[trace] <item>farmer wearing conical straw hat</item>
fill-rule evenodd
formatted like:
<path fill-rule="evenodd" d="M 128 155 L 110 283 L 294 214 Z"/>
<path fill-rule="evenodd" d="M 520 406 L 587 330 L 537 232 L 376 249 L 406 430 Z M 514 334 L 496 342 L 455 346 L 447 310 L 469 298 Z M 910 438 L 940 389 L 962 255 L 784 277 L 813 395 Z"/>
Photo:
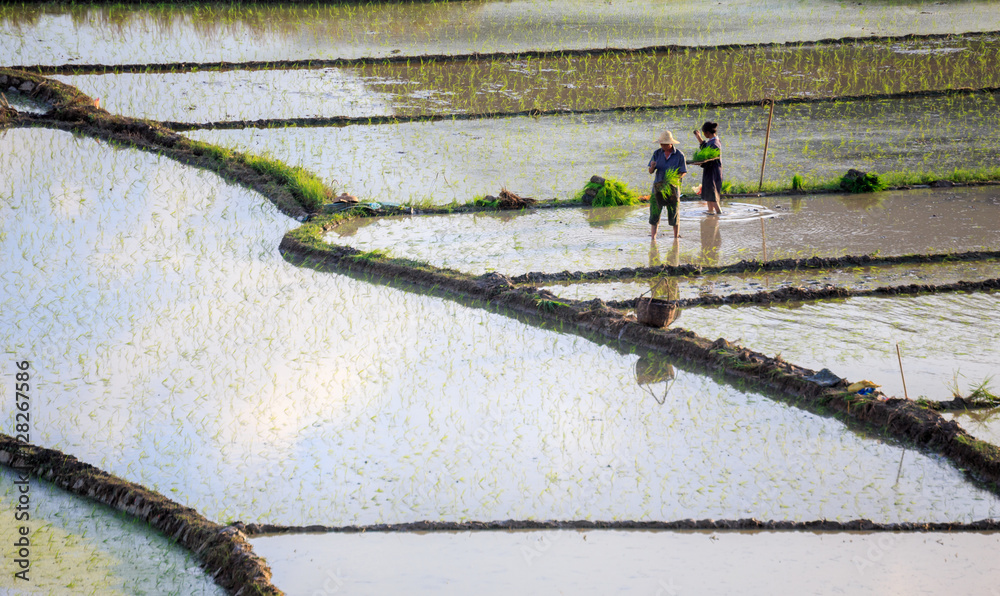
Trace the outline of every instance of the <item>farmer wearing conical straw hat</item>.
<path fill-rule="evenodd" d="M 674 239 L 679 238 L 678 212 L 680 197 L 680 181 L 687 172 L 686 167 L 685 156 L 673 146 L 678 143 L 670 131 L 664 131 L 657 140 L 661 147 L 654 152 L 648 164 L 648 170 L 650 174 L 655 174 L 650 200 L 650 213 L 649 222 L 651 226 L 651 236 L 655 241 L 662 210 L 666 206 L 668 218 L 668 224 L 673 227 Z"/>

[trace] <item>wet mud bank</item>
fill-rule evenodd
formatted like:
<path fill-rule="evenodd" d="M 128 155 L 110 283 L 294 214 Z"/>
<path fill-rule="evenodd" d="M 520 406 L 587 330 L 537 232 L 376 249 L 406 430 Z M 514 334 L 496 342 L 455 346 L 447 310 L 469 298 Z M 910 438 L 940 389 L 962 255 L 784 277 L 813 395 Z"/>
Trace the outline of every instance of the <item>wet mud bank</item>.
<path fill-rule="evenodd" d="M 1000 491 L 1000 448 L 970 437 L 957 423 L 947 421 L 936 412 L 911 401 L 877 394 L 866 397 L 846 391 L 848 382 L 842 379 L 830 388 L 809 380 L 816 372 L 735 345 L 721 338 L 713 342 L 685 329 L 657 329 L 640 324 L 632 314 L 610 307 L 599 299 L 583 303 L 564 301 L 547 291 L 515 286 L 509 278 L 495 272 L 473 277 L 456 271 L 439 269 L 428 265 L 359 251 L 348 247 L 327 245 L 320 240 L 322 233 L 320 226 L 306 225 L 316 229 L 305 235 L 302 228 L 289 232 L 282 240 L 280 250 L 291 262 L 333 271 L 365 275 L 376 279 L 407 283 L 564 325 L 574 326 L 580 331 L 631 344 L 722 375 L 729 381 L 764 389 L 803 403 L 803 407 L 825 409 L 852 421 L 871 426 L 902 442 L 946 456 L 960 468 L 970 471 L 975 478 L 988 484 L 993 492 Z"/>
<path fill-rule="evenodd" d="M 648 349 L 726 377 L 730 381 L 765 389 L 811 408 L 824 409 L 864 425 L 870 425 L 901 441 L 945 456 L 996 492 L 1000 483 L 1000 448 L 970 437 L 957 423 L 945 421 L 938 413 L 908 400 L 858 396 L 847 392 L 844 379 L 832 387 L 823 387 L 807 379 L 813 371 L 733 345 L 722 338 L 713 342 L 684 329 L 656 329 L 639 324 L 633 315 L 598 300 L 582 303 L 567 302 L 544 290 L 516 286 L 514 282 L 532 283 L 532 274 L 513 280 L 499 273 L 472 276 L 407 259 L 392 259 L 377 251 L 363 253 L 353 248 L 326 244 L 322 236 L 332 226 L 360 216 L 356 213 L 310 222 L 284 235 L 279 248 L 286 259 L 331 271 L 352 273 L 430 291 L 443 292 L 481 307 L 497 307 L 541 321 L 574 328 L 585 333 Z M 310 210 L 289 188 L 289 181 L 272 172 L 248 166 L 245 157 L 211 145 L 190 141 L 156 123 L 114 116 L 86 102 L 90 99 L 69 86 L 52 84 L 52 112 L 43 117 L 30 119 L 30 125 L 54 127 L 157 153 L 184 163 L 208 169 L 262 193 L 288 215 L 303 219 Z M 152 501 L 130 497 L 142 487 L 114 489 L 125 482 L 111 478 L 90 491 L 86 473 L 94 469 L 55 453 L 6 441 L 1 449 L 8 465 L 26 466 L 41 477 L 62 479 L 60 486 L 71 486 L 96 499 L 104 499 L 166 525 L 168 535 L 188 536 L 196 533 L 174 525 L 168 511 L 145 506 Z M 955 260 L 957 255 L 919 255 L 907 257 L 850 257 L 762 263 L 752 262 L 716 268 L 719 272 L 752 271 L 771 269 L 920 262 Z M 38 83 L 45 82 L 39 77 L 2 70 L 0 74 Z M 679 274 L 704 273 L 706 268 L 682 267 Z M 664 268 L 645 268 L 649 277 L 664 273 Z M 212 525 L 194 538 L 211 539 Z M 605 272 L 586 273 L 594 279 L 607 279 Z M 1000 253 L 975 253 L 981 258 L 996 258 Z M 68 469 L 53 468 L 54 461 Z M 638 277 L 635 268 L 628 277 Z"/>
<path fill-rule="evenodd" d="M 956 283 L 935 285 L 925 284 L 913 284 L 897 286 L 885 286 L 868 290 L 856 290 L 833 286 L 816 289 L 790 287 L 768 292 L 730 294 L 725 296 L 711 295 L 675 301 L 678 307 L 688 307 L 751 304 L 760 305 L 788 302 L 804 302 L 821 300 L 866 297 L 908 296 L 926 294 L 960 292 L 979 292 L 1000 290 L 1000 279 L 990 279 L 974 282 L 961 281 Z M 635 308 L 638 298 L 624 301 L 608 301 L 608 305 L 614 308 Z"/>
<path fill-rule="evenodd" d="M 606 54 L 638 54 L 662 52 L 683 52 L 717 50 L 741 50 L 763 48 L 807 48 L 849 43 L 892 42 L 955 39 L 986 39 L 993 36 L 1000 35 L 1000 31 L 956 33 L 828 38 L 808 42 L 796 41 L 741 44 L 699 45 L 666 45 L 634 47 L 545 50 L 529 50 L 513 52 L 474 52 L 466 54 L 400 54 L 392 56 L 375 57 L 257 61 L 183 62 L 144 64 L 97 64 L 21 65 L 14 68 L 42 75 L 115 74 L 169 73 L 211 69 L 216 70 L 296 70 L 379 64 L 403 63 L 427 61 L 445 62 L 479 60 L 512 60 L 569 56 L 596 56 Z"/>
<path fill-rule="evenodd" d="M 271 573 L 266 563 L 255 555 L 246 535 L 234 527 L 220 525 L 210 521 L 193 509 L 181 505 L 149 489 L 116 477 L 64 453 L 19 442 L 9 436 L 0 434 L 0 463 L 18 472 L 46 480 L 68 492 L 108 506 L 144 521 L 167 537 L 192 552 L 215 582 L 230 594 L 242 596 L 255 594 L 276 596 L 283 593 L 270 583 Z"/>
<path fill-rule="evenodd" d="M 675 266 L 669 265 L 650 267 L 642 267 L 554 273 L 533 272 L 511 277 L 510 281 L 516 285 L 525 284 L 545 284 L 557 282 L 630 280 L 666 276 L 692 276 L 800 270 L 836 269 L 848 267 L 862 267 L 995 260 L 1000 258 L 1000 251 L 968 251 L 970 252 L 895 256 L 853 255 L 838 257 L 813 257 L 806 259 L 785 259 L 765 261 L 745 260 L 730 265 L 706 266 L 687 264 Z"/>
<path fill-rule="evenodd" d="M 758 106 L 768 98 L 756 98 L 750 100 L 730 102 L 675 103 L 656 105 L 619 106 L 589 109 L 530 109 L 513 111 L 463 112 L 409 115 L 299 118 L 287 118 L 219 121 L 198 123 L 188 122 L 164 121 L 162 125 L 179 132 L 199 130 L 238 130 L 248 128 L 266 129 L 296 127 L 321 127 L 355 125 L 381 125 L 452 120 L 474 120 L 569 115 L 584 115 L 652 112 L 670 109 L 723 109 Z M 819 104 L 854 101 L 869 101 L 934 97 L 963 96 L 973 94 L 992 94 L 1000 91 L 997 87 L 912 91 L 893 93 L 859 94 L 813 97 L 791 97 L 773 100 L 775 105 Z M 739 196 L 761 196 L 756 194 Z"/>
<path fill-rule="evenodd" d="M 863 519 L 841 522 L 828 520 L 796 521 L 773 520 L 764 521 L 751 518 L 738 520 L 692 519 L 662 521 L 524 520 L 449 522 L 424 521 L 409 523 L 330 527 L 317 525 L 303 526 L 286 526 L 267 524 L 244 524 L 238 521 L 232 525 L 249 537 L 269 535 L 313 533 L 355 533 L 378 532 L 382 533 L 431 532 L 477 532 L 527 530 L 566 530 L 731 531 L 850 532 L 904 532 L 908 533 L 935 532 L 1000 532 L 1000 520 L 986 519 L 968 523 L 911 523 L 881 523 Z"/>
<path fill-rule="evenodd" d="M 270 168 L 252 165 L 252 157 L 190 140 L 155 122 L 113 115 L 95 105 L 94 99 L 65 84 L 27 73 L 0 68 L 0 88 L 15 87 L 33 98 L 52 105 L 52 110 L 41 116 L 21 114 L 4 119 L 0 116 L 0 126 L 42 126 L 101 139 L 113 144 L 140 149 L 164 155 L 181 163 L 214 172 L 227 181 L 237 183 L 260 193 L 269 199 L 285 214 L 301 221 L 321 206 L 290 184 L 289 178 Z"/>

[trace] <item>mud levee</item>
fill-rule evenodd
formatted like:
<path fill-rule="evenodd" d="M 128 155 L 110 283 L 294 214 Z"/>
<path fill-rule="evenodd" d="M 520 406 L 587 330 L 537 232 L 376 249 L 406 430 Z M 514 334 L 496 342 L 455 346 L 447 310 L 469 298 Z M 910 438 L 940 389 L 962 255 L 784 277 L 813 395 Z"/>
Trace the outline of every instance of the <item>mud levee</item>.
<path fill-rule="evenodd" d="M 164 155 L 184 164 L 212 171 L 228 181 L 240 184 L 262 194 L 269 199 L 286 215 L 302 220 L 320 205 L 313 204 L 282 176 L 252 166 L 248 156 L 190 140 L 156 122 L 113 115 L 95 106 L 95 101 L 72 87 L 53 80 L 9 69 L 0 69 L 0 88 L 5 89 L 12 86 L 34 98 L 49 104 L 53 109 L 41 116 L 18 115 L 5 118 L 0 113 L 0 126 L 42 126 L 80 134 L 118 144 Z"/>
<path fill-rule="evenodd" d="M 599 299 L 584 303 L 561 301 L 549 291 L 516 287 L 503 275 L 495 273 L 474 277 L 454 271 L 438 269 L 428 265 L 363 253 L 348 247 L 324 245 L 320 240 L 321 234 L 314 230 L 310 236 L 303 235 L 299 228 L 285 235 L 279 248 L 284 255 L 327 269 L 410 283 L 546 320 L 576 327 L 580 330 L 645 348 L 720 374 L 726 378 L 805 402 L 810 406 L 836 412 L 850 420 L 874 427 L 903 442 L 943 455 L 1000 494 L 1000 449 L 970 436 L 955 421 L 947 421 L 935 411 L 911 401 L 897 398 L 864 397 L 846 392 L 847 380 L 827 389 L 807 379 L 813 371 L 732 344 L 721 338 L 712 342 L 687 330 L 650 328 L 637 322 L 634 316 L 610 307 Z"/>
<path fill-rule="evenodd" d="M 356 125 L 382 125 L 421 122 L 437 122 L 451 120 L 505 119 L 523 117 L 651 112 L 678 109 L 721 109 L 758 106 L 772 99 L 761 97 L 742 101 L 671 103 L 652 105 L 619 106 L 583 109 L 529 109 L 516 111 L 431 113 L 411 115 L 364 116 L 354 117 L 341 116 L 329 117 L 269 119 L 218 121 L 201 123 L 165 121 L 161 124 L 177 131 L 206 130 L 229 130 L 251 128 L 263 129 L 293 127 L 322 127 Z M 795 96 L 772 100 L 777 105 L 819 104 L 852 101 L 873 101 L 891 99 L 909 99 L 923 97 L 938 97 L 974 94 L 978 93 L 989 94 L 1000 92 L 1000 87 L 982 87 L 881 93 L 807 97 Z"/>
<path fill-rule="evenodd" d="M 683 276 L 748 273 L 813 269 L 829 269 L 894 265 L 962 262 L 1000 259 L 1000 251 L 969 251 L 971 252 L 891 256 L 857 255 L 838 257 L 814 257 L 806 259 L 784 259 L 767 261 L 745 260 L 728 265 L 712 266 L 691 265 L 644 267 L 553 273 L 531 272 L 509 278 L 513 284 L 544 284 L 556 282 L 612 281 L 665 276 Z"/>
<path fill-rule="evenodd" d="M 468 532 L 530 530 L 586 530 L 743 531 L 878 532 L 1000 532 L 1000 520 L 986 519 L 969 523 L 880 523 L 865 519 L 842 522 L 826 520 L 796 521 L 775 520 L 763 521 L 751 518 L 738 520 L 690 519 L 671 521 L 518 520 L 454 522 L 425 521 L 409 523 L 330 527 L 317 525 L 305 526 L 285 526 L 265 524 L 244 524 L 238 521 L 232 525 L 250 537 L 283 534 L 317 533 L 426 532 Z"/>
<path fill-rule="evenodd" d="M 796 41 L 741 44 L 701 45 L 666 45 L 634 47 L 546 50 L 457 54 L 402 54 L 383 57 L 227 62 L 182 62 L 151 64 L 120 64 L 114 65 L 94 64 L 34 65 L 12 66 L 14 68 L 42 75 L 112 74 L 123 73 L 141 74 L 148 73 L 168 73 L 212 69 L 219 70 L 310 69 L 392 63 L 431 61 L 510 60 L 571 56 L 594 56 L 608 54 L 635 54 L 665 52 L 683 52 L 717 50 L 735 50 L 784 47 L 807 48 L 848 43 L 894 42 L 945 39 L 960 37 L 966 39 L 985 39 L 1000 34 L 1000 31 L 928 34 L 910 34 L 895 36 L 879 36 L 826 38 L 814 41 Z"/>
<path fill-rule="evenodd" d="M 149 489 L 126 481 L 60 452 L 19 442 L 9 436 L 0 434 L 0 463 L 18 471 L 44 479 L 69 492 L 103 504 L 142 520 L 193 553 L 213 579 L 230 594 L 239 596 L 256 595 L 278 596 L 283 593 L 270 583 L 271 573 L 265 562 L 255 555 L 244 534 L 236 528 L 219 525 L 208 520 L 193 509 L 181 505 Z"/>
<path fill-rule="evenodd" d="M 938 293 L 965 292 L 986 292 L 1000 290 L 1000 277 L 974 282 L 961 281 L 950 284 L 931 285 L 927 284 L 913 284 L 898 286 L 886 286 L 865 290 L 853 290 L 842 287 L 831 286 L 815 289 L 792 287 L 766 292 L 732 294 L 724 296 L 708 295 L 676 301 L 677 306 L 682 307 L 729 305 L 764 305 L 786 302 L 803 302 L 821 300 L 863 297 L 898 296 L 907 296 Z M 635 308 L 638 298 L 621 301 L 608 301 L 608 305 L 613 308 Z"/>

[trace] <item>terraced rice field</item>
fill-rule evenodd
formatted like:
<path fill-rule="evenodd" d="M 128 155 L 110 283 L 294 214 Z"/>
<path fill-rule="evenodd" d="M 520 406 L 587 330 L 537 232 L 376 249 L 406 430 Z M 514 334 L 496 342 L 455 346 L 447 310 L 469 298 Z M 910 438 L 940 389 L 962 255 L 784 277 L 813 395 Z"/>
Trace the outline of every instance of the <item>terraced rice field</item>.
<path fill-rule="evenodd" d="M 852 5 L 738 0 L 717 6 L 689 2 L 469 1 L 314 5 L 18 5 L 0 9 L 0 68 L 31 67 L 102 102 L 55 108 L 33 89 L 1 88 L 12 111 L 0 111 L 0 345 L 4 352 L 4 434 L 76 457 L 242 535 L 275 573 L 264 593 L 559 592 L 772 592 L 776 573 L 801 592 L 905 593 L 920 589 L 981 592 L 989 586 L 1000 497 L 996 482 L 951 453 L 959 441 L 992 458 L 1000 437 L 994 407 L 947 413 L 934 423 L 955 441 L 946 447 L 906 438 L 890 422 L 867 422 L 757 374 L 731 351 L 733 343 L 792 365 L 880 384 L 883 396 L 842 398 L 857 408 L 891 406 L 938 416 L 898 397 L 938 402 L 996 392 L 997 294 L 986 289 L 955 293 L 943 285 L 996 280 L 1000 199 L 1000 182 L 996 60 L 1000 7 L 996 2 Z M 29 536 L 29 554 L 6 547 L 0 591 L 16 594 L 236 594 L 205 557 L 140 521 L 142 503 L 105 508 L 98 495 L 31 476 L 28 510 L 13 448 L 5 448 L 0 475 L 0 535 L 6 545 Z M 646 163 L 660 131 L 671 128 L 689 155 L 697 148 L 690 131 L 705 120 L 720 121 L 725 179 L 739 190 L 757 190 L 766 137 L 765 194 L 725 198 L 730 217 L 708 218 L 692 193 L 701 169 L 685 180 L 680 242 L 650 241 L 647 206 L 583 207 L 572 199 L 593 174 L 617 178 L 641 195 L 650 192 Z M 640 327 L 628 302 L 645 293 L 673 299 L 829 286 L 861 290 L 914 283 L 934 287 L 914 294 L 687 307 L 666 333 Z M 344 191 L 371 205 L 364 217 L 324 218 L 307 201 L 298 219 L 275 196 L 294 185 L 277 166 L 257 163 L 256 177 L 218 176 L 218 164 L 247 152 L 314 174 L 326 201 Z M 454 531 L 463 522 L 648 523 L 751 518 L 795 526 L 783 531 L 704 530 L 547 529 Z M 774 260 L 969 253 L 961 261 L 766 270 Z M 419 281 L 430 275 L 500 284 L 533 297 L 532 310 Z M 871 171 L 899 189 L 868 194 L 829 192 L 848 167 Z M 474 209 L 465 204 L 504 189 L 555 203 L 521 211 Z M 716 361 L 634 340 L 643 333 L 708 345 Z M 185 135 L 158 145 L 130 117 L 165 123 Z M 604 309 L 611 302 L 618 335 L 572 322 Z M 305 256 L 287 241 L 322 223 Z M 611 270 L 603 280 L 553 279 L 549 274 Z M 416 278 L 370 273 L 390 265 L 417 272 Z M 176 148 L 190 141 L 219 145 L 186 155 Z M 420 533 L 385 526 L 427 521 Z M 687 276 L 666 275 L 664 266 L 687 266 Z M 778 99 L 770 127 L 764 99 Z M 31 581 L 15 575 L 29 561 Z M 795 175 L 806 190 L 789 194 Z M 619 272 L 659 267 L 653 275 Z"/>

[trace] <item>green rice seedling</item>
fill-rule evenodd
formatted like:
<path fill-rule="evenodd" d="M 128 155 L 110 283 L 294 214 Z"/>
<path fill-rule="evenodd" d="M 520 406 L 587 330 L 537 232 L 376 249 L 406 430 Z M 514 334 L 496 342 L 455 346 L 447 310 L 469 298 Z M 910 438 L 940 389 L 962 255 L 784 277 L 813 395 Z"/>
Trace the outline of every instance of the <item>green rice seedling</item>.
<path fill-rule="evenodd" d="M 681 179 L 679 173 L 677 169 L 668 169 L 664 171 L 664 177 L 663 182 L 668 185 L 675 187 L 679 187 Z M 666 187 L 663 191 L 667 191 Z"/>
<path fill-rule="evenodd" d="M 987 404 L 994 405 L 1000 402 L 1000 396 L 996 395 L 991 389 L 992 376 L 989 376 L 980 383 L 971 387 L 968 399 L 977 402 L 983 402 Z"/>
<path fill-rule="evenodd" d="M 701 162 L 720 157 L 721 153 L 719 149 L 712 147 L 705 147 L 700 149 L 693 155 L 692 160 L 696 162 Z"/>
<path fill-rule="evenodd" d="M 603 185 L 596 184 L 592 182 L 588 182 L 583 189 L 576 194 L 574 199 L 578 201 L 582 200 L 587 190 L 597 190 L 592 203 L 593 207 L 605 207 L 637 204 L 640 202 L 637 194 L 624 183 L 614 178 L 607 177 Z"/>
<path fill-rule="evenodd" d="M 799 191 L 804 190 L 804 181 L 801 175 L 795 174 L 792 179 L 791 186 L 792 190 Z"/>
<path fill-rule="evenodd" d="M 841 188 L 851 193 L 863 193 L 876 192 L 886 189 L 886 184 L 880 180 L 878 175 L 874 173 L 866 173 L 857 177 L 850 177 L 845 176 L 841 178 Z"/>

